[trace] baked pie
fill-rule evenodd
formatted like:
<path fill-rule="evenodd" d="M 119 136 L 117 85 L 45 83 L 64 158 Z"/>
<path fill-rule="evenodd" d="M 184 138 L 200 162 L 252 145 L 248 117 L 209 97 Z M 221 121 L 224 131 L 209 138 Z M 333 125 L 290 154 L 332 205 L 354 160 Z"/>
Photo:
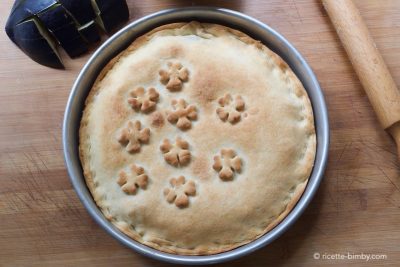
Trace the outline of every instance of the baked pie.
<path fill-rule="evenodd" d="M 128 236 L 145 245 L 166 252 L 185 255 L 207 255 L 227 251 L 253 241 L 273 228 L 290 212 L 304 191 L 313 166 L 316 150 L 316 139 L 312 107 L 306 92 L 299 80 L 283 60 L 261 43 L 241 32 L 221 25 L 191 22 L 164 25 L 138 38 L 103 69 L 88 95 L 80 126 L 80 156 L 86 181 L 95 201 L 107 219 Z"/>

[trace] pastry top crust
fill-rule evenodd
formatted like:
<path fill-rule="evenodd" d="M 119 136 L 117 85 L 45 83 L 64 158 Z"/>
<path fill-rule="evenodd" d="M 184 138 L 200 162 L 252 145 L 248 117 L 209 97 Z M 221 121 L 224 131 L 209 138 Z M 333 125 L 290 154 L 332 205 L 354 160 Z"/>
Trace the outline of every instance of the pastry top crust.
<path fill-rule="evenodd" d="M 123 52 L 109 63 L 100 74 L 87 98 L 80 126 L 80 156 L 87 184 L 96 202 L 108 220 L 130 237 L 146 245 L 165 252 L 188 255 L 206 255 L 227 251 L 252 241 L 270 230 L 284 218 L 297 202 L 304 190 L 311 172 L 316 152 L 316 141 L 312 108 L 306 92 L 301 83 L 284 61 L 262 44 L 241 32 L 221 25 L 192 22 L 164 25 L 138 38 Z"/>

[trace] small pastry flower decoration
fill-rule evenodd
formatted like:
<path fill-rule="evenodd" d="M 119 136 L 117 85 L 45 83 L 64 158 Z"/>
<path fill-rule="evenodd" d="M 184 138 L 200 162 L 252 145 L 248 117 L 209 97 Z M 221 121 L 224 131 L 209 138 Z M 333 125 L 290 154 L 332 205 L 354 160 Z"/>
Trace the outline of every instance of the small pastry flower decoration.
<path fill-rule="evenodd" d="M 218 99 L 219 106 L 216 111 L 217 114 L 222 121 L 228 121 L 232 124 L 236 123 L 236 122 L 240 121 L 241 117 L 241 113 L 244 111 L 245 107 L 245 103 L 242 97 L 238 95 L 234 98 L 229 94 L 224 94 L 226 95 Z"/>
<path fill-rule="evenodd" d="M 160 82 L 165 85 L 168 90 L 173 91 L 178 91 L 182 89 L 183 85 L 183 83 L 188 81 L 189 77 L 189 73 L 188 69 L 184 67 L 181 63 L 177 62 L 173 63 L 171 62 L 167 62 L 168 70 L 163 69 L 159 71 L 160 78 Z"/>
<path fill-rule="evenodd" d="M 189 196 L 195 196 L 196 194 L 196 187 L 195 182 L 191 180 L 187 181 L 186 180 L 184 176 L 180 176 L 177 178 L 171 178 L 170 181 L 170 187 L 164 189 L 164 195 L 166 198 L 167 202 L 172 203 L 170 204 L 174 203 L 177 207 L 182 208 L 187 207 L 189 204 Z"/>
<path fill-rule="evenodd" d="M 182 138 L 178 137 L 176 140 L 175 144 L 171 144 L 171 143 L 168 139 L 164 139 L 160 147 L 160 149 L 164 155 L 164 159 L 165 159 L 167 163 L 176 167 L 181 166 L 187 165 L 191 159 L 191 155 L 189 149 L 189 143 L 183 140 Z"/>
<path fill-rule="evenodd" d="M 119 173 L 119 177 L 117 181 L 117 182 L 121 187 L 122 191 L 123 191 L 127 194 L 136 194 L 136 193 L 139 189 L 146 189 L 148 182 L 149 179 L 145 172 L 143 168 L 134 164 L 130 165 L 130 172 L 129 174 L 123 170 Z"/>
<path fill-rule="evenodd" d="M 137 152 L 140 151 L 141 145 L 143 143 L 148 143 L 150 138 L 150 129 L 148 128 L 141 129 L 141 122 L 139 121 L 134 121 L 136 122 L 129 121 L 126 127 L 122 129 L 117 139 L 119 143 L 123 146 L 125 146 L 127 151 L 131 153 Z"/>
<path fill-rule="evenodd" d="M 139 110 L 143 112 L 148 112 L 154 109 L 159 98 L 159 95 L 155 88 L 150 88 L 146 90 L 142 87 L 138 87 L 130 92 L 130 97 L 128 98 L 128 102 L 131 107 L 136 110 Z"/>
<path fill-rule="evenodd" d="M 238 157 L 233 149 L 222 149 L 220 153 L 222 155 L 215 155 L 214 160 L 213 169 L 218 172 L 220 178 L 224 181 L 232 180 L 234 176 L 234 173 L 237 173 L 241 171 L 241 169 L 242 163 L 240 158 Z"/>
<path fill-rule="evenodd" d="M 195 106 L 193 105 L 188 105 L 184 99 L 174 100 L 176 99 L 173 99 L 171 105 L 172 103 L 173 110 L 167 112 L 167 120 L 171 123 L 176 124 L 176 125 L 179 129 L 184 130 L 190 129 L 192 124 L 191 121 L 197 119 L 197 111 Z"/>

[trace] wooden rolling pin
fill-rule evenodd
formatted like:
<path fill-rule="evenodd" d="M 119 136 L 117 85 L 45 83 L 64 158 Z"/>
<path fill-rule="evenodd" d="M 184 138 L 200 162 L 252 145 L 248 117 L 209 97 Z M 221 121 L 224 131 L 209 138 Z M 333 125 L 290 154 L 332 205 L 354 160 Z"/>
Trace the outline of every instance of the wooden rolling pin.
<path fill-rule="evenodd" d="M 400 93 L 382 57 L 377 49 L 375 44 L 359 12 L 354 4 L 351 0 L 321 0 L 352 63 L 354 68 L 382 126 L 386 130 L 391 134 L 397 145 L 399 159 L 400 157 Z"/>

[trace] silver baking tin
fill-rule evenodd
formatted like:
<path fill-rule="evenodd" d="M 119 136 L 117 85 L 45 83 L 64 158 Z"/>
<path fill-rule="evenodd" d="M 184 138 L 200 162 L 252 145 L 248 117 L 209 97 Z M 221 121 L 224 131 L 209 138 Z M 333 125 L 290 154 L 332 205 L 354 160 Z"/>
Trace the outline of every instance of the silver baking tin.
<path fill-rule="evenodd" d="M 191 264 L 196 265 L 222 262 L 239 258 L 265 246 L 273 241 L 288 229 L 299 217 L 310 203 L 322 180 L 328 157 L 329 131 L 328 114 L 323 94 L 314 73 L 301 55 L 283 36 L 265 24 L 247 15 L 227 9 L 208 7 L 188 7 L 190 8 L 172 9 L 164 10 L 144 17 L 129 24 L 111 37 L 93 54 L 80 73 L 73 86 L 67 104 L 63 124 L 63 143 L 65 162 L 72 184 L 84 206 L 95 221 L 112 236 L 126 246 L 146 256 L 163 261 L 180 264 Z M 310 97 L 314 112 L 317 137 L 317 151 L 314 167 L 306 189 L 298 203 L 285 219 L 272 230 L 261 237 L 248 244 L 224 253 L 205 256 L 184 256 L 166 253 L 150 248 L 135 241 L 122 233 L 107 220 L 96 205 L 85 183 L 78 152 L 78 133 L 84 102 L 95 79 L 106 63 L 129 45 L 135 38 L 156 27 L 167 23 L 187 21 L 194 21 L 218 23 L 238 29 L 261 41 L 285 60 L 301 80 Z"/>

